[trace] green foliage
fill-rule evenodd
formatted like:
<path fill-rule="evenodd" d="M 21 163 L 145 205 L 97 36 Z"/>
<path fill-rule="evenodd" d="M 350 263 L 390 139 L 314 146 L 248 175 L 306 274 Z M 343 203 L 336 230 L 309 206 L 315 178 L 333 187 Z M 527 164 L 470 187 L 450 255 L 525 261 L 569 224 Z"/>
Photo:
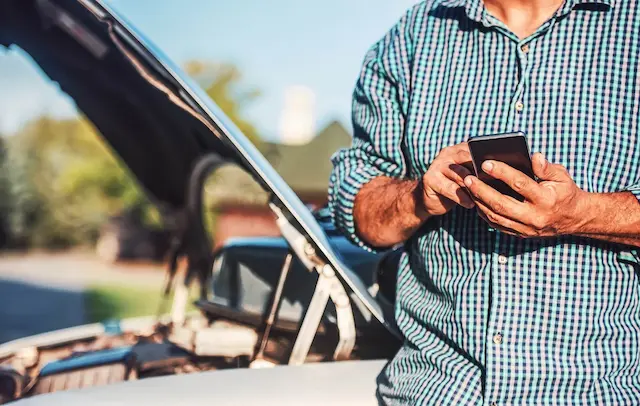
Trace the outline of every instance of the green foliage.
<path fill-rule="evenodd" d="M 9 215 L 12 205 L 11 183 L 9 178 L 8 157 L 4 139 L 0 135 L 0 249 L 7 245 L 10 231 L 9 226 Z"/>
<path fill-rule="evenodd" d="M 260 97 L 260 91 L 254 88 L 246 89 L 242 89 L 242 75 L 238 68 L 233 65 L 199 61 L 188 61 L 184 67 L 185 71 L 204 89 L 207 94 L 236 125 L 250 141 L 259 147 L 260 145 L 260 139 L 257 131 L 254 125 L 245 119 L 245 115 L 244 111 L 248 105 Z"/>
<path fill-rule="evenodd" d="M 142 213 L 145 223 L 158 227 L 161 223 L 160 214 L 151 204 L 137 183 L 100 137 L 91 124 L 84 118 L 63 120 L 41 117 L 29 123 L 18 133 L 6 138 L 8 155 L 3 154 L 4 149 L 0 143 L 0 248 L 2 244 L 2 224 L 8 223 L 9 233 L 14 246 L 30 248 L 61 248 L 74 245 L 94 243 L 102 226 L 109 217 L 131 211 Z M 234 66 L 193 61 L 188 63 L 186 68 L 204 88 L 208 94 L 240 129 L 256 144 L 259 140 L 255 127 L 244 118 L 244 108 L 260 94 L 254 89 L 246 91 L 241 88 L 241 74 Z"/>
<path fill-rule="evenodd" d="M 154 210 L 131 176 L 110 152 L 88 122 L 84 119 L 58 120 L 44 117 L 30 123 L 22 131 L 10 138 L 10 161 L 13 189 L 12 230 L 15 238 L 24 245 L 32 247 L 58 248 L 95 241 L 101 226 L 109 216 L 115 215 L 130 207 L 144 207 L 147 211 Z"/>
<path fill-rule="evenodd" d="M 85 306 L 88 322 L 101 322 L 101 321 L 153 315 L 157 313 L 162 299 L 159 289 L 114 285 L 97 285 L 89 288 L 85 293 Z M 194 306 L 190 304 L 187 309 L 187 311 L 195 310 Z M 191 293 L 191 299 L 195 300 L 196 296 L 195 291 Z"/>

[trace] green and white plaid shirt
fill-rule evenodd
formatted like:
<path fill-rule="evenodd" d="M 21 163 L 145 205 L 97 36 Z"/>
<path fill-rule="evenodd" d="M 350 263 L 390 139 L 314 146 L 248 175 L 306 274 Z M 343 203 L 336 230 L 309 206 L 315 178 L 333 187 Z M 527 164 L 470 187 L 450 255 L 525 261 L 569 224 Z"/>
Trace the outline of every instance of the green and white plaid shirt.
<path fill-rule="evenodd" d="M 336 225 L 359 244 L 367 247 L 355 234 L 352 212 L 354 197 L 363 185 L 377 176 L 419 179 L 442 148 L 468 140 L 469 136 L 523 130 L 533 152 L 541 152 L 552 162 L 564 165 L 582 189 L 599 193 L 629 191 L 640 197 L 639 105 L 640 101 L 640 5 L 633 0 L 569 0 L 529 38 L 519 40 L 506 26 L 486 12 L 481 0 L 429 0 L 414 7 L 367 55 L 354 95 L 353 116 L 355 131 L 353 146 L 335 154 L 329 201 Z M 576 237 L 525 240 L 492 231 L 474 211 L 458 207 L 445 216 L 432 218 L 408 241 L 399 272 L 396 317 L 407 342 L 379 377 L 379 399 L 389 404 L 458 405 L 640 405 L 640 256 L 629 247 Z"/>

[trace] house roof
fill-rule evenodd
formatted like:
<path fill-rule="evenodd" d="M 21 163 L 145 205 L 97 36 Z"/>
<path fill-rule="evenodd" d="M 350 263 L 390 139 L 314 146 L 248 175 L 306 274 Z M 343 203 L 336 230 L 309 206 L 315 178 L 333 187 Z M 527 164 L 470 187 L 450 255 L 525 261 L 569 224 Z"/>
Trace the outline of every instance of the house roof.
<path fill-rule="evenodd" d="M 265 156 L 292 189 L 298 193 L 320 192 L 326 193 L 330 174 L 332 169 L 331 155 L 339 149 L 348 146 L 351 142 L 351 136 L 339 122 L 335 121 L 327 126 L 307 144 L 297 145 L 270 144 L 265 151 Z"/>
<path fill-rule="evenodd" d="M 338 149 L 349 146 L 351 142 L 351 136 L 339 122 L 333 121 L 315 136 L 309 143 L 300 145 L 287 145 L 275 143 L 265 143 L 261 149 L 266 158 L 294 191 L 301 196 L 315 195 L 327 193 L 329 177 L 332 169 L 331 157 Z M 256 205 L 266 204 L 267 196 L 259 185 L 254 182 L 248 174 L 238 167 L 227 167 L 216 173 L 207 188 L 208 204 L 215 206 L 233 204 Z"/>

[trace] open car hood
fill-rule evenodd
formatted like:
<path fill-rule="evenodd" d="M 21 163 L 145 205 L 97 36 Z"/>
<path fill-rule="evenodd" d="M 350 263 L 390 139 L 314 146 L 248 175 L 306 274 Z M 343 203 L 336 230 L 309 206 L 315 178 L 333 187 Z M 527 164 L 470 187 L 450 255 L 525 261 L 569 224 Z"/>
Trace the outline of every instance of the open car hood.
<path fill-rule="evenodd" d="M 272 197 L 272 203 L 289 225 L 303 236 L 318 256 L 335 269 L 342 280 L 372 315 L 393 330 L 393 317 L 369 295 L 363 283 L 344 264 L 331 248 L 325 234 L 309 210 L 255 147 L 196 84 L 131 25 L 99 0 L 0 0 L 0 46 L 17 45 L 29 54 L 45 73 L 75 100 L 78 107 L 93 124 L 130 169 L 140 183 L 165 212 L 180 212 L 187 204 L 187 186 L 196 163 L 204 156 L 213 154 L 222 161 L 238 164 L 254 177 Z M 292 247 L 294 242 L 285 234 Z"/>

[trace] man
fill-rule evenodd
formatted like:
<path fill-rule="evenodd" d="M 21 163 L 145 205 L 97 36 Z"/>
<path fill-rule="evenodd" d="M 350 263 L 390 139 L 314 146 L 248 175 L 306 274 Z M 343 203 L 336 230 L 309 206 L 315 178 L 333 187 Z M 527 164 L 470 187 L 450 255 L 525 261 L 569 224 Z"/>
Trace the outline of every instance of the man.
<path fill-rule="evenodd" d="M 405 339 L 404 346 L 380 375 L 378 393 L 381 403 L 440 405 L 640 405 L 640 127 L 640 5 L 629 0 L 430 0 L 418 4 L 368 53 L 354 95 L 353 117 L 355 132 L 353 146 L 336 154 L 329 199 L 337 226 L 363 247 L 383 249 L 404 242 L 405 252 L 398 272 L 396 318 Z M 502 195 L 471 175 L 466 141 L 470 136 L 517 131 L 526 132 L 539 184 L 500 162 L 484 162 L 485 170 L 527 198 L 523 203 Z"/>

